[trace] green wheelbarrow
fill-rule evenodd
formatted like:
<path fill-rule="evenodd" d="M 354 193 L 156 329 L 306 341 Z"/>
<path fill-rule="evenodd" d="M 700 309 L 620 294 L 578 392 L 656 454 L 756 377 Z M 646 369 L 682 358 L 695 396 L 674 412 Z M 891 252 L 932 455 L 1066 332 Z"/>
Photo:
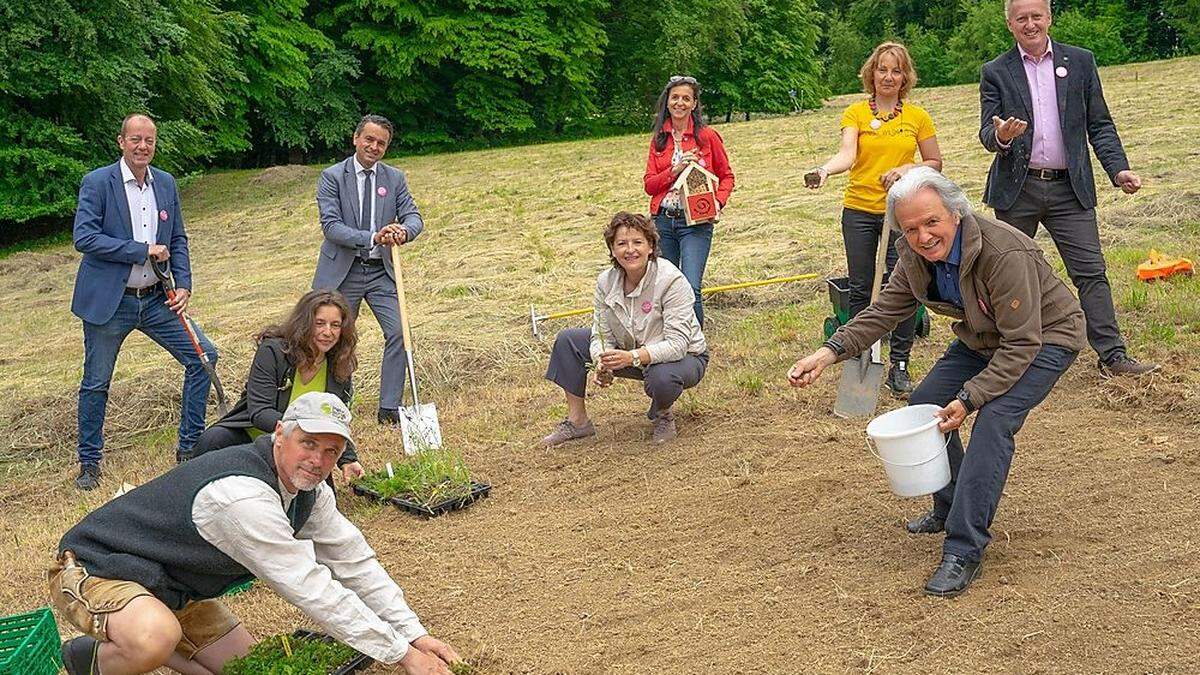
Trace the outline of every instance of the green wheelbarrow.
<path fill-rule="evenodd" d="M 825 318 L 823 326 L 824 339 L 828 340 L 839 327 L 848 323 L 850 316 L 850 295 L 848 277 L 839 277 L 827 279 L 829 294 L 834 314 Z M 915 332 L 917 337 L 924 338 L 929 337 L 931 327 L 929 314 L 924 306 L 920 306 L 916 313 L 916 327 Z"/>

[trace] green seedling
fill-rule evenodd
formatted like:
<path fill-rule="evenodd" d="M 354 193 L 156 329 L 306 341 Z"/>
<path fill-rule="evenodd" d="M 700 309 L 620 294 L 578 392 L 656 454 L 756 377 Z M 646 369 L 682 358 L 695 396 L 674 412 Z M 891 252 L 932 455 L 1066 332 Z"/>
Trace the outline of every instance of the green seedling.
<path fill-rule="evenodd" d="M 246 656 L 229 661 L 222 670 L 223 675 L 311 675 L 329 672 L 341 666 L 357 656 L 357 652 L 346 645 L 333 641 L 277 635 L 260 642 Z"/>
<path fill-rule="evenodd" d="M 378 493 L 385 499 L 399 498 L 428 507 L 439 502 L 468 496 L 472 489 L 472 478 L 459 451 L 443 448 L 425 450 L 411 456 L 404 461 L 393 465 L 393 476 L 389 477 L 385 470 L 366 475 L 357 481 L 358 485 Z"/>

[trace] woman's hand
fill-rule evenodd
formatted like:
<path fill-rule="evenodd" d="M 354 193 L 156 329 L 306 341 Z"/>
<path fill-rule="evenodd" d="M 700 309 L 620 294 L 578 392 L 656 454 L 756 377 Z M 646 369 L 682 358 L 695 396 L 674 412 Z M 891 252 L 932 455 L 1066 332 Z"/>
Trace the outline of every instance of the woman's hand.
<path fill-rule="evenodd" d="M 826 367 L 836 362 L 836 355 L 831 349 L 823 346 L 808 356 L 797 361 L 787 374 L 788 383 L 794 387 L 805 387 L 815 382 Z"/>
<path fill-rule="evenodd" d="M 886 191 L 910 170 L 917 165 L 910 163 L 893 169 L 880 176 L 880 181 Z"/>
<path fill-rule="evenodd" d="M 815 169 L 805 174 L 804 178 L 805 184 L 807 188 L 816 190 L 824 186 L 830 173 L 822 166 Z"/>
<path fill-rule="evenodd" d="M 365 475 L 365 470 L 359 462 L 350 462 L 341 467 L 344 479 L 348 482 L 351 482 Z"/>
<path fill-rule="evenodd" d="M 600 356 L 600 363 L 602 367 L 610 371 L 615 371 L 624 368 L 632 367 L 633 361 L 633 353 L 625 350 L 609 350 L 604 352 Z"/>
<path fill-rule="evenodd" d="M 671 168 L 673 175 L 677 176 L 682 172 L 689 162 L 699 162 L 700 157 L 695 150 L 690 150 L 683 153 L 682 154 L 678 163 L 674 163 Z"/>

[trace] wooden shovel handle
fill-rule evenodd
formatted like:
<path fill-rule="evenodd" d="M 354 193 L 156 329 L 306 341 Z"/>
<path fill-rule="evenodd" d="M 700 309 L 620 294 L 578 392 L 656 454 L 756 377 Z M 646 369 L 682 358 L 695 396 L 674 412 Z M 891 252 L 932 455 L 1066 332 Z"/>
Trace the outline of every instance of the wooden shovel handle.
<path fill-rule="evenodd" d="M 889 239 L 890 229 L 885 222 L 882 227 L 876 255 L 874 275 L 874 282 L 872 287 L 870 299 L 872 304 L 877 300 L 880 293 L 884 272 L 886 265 L 886 258 Z"/>
<path fill-rule="evenodd" d="M 412 347 L 408 314 L 406 306 L 406 302 L 399 250 L 398 246 L 394 245 L 389 247 L 390 248 L 393 265 L 393 271 L 397 294 L 400 313 L 400 318 L 403 342 L 406 350 L 411 351 Z"/>

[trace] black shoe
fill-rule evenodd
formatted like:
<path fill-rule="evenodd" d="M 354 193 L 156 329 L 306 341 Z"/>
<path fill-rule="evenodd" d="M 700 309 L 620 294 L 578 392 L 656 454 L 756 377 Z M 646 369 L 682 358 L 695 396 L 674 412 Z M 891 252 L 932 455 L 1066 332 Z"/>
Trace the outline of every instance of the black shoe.
<path fill-rule="evenodd" d="M 892 364 L 886 379 L 886 386 L 892 391 L 893 395 L 900 397 L 905 396 L 913 391 L 914 388 L 909 376 L 907 369 L 907 362 L 903 361 L 899 361 Z"/>
<path fill-rule="evenodd" d="M 92 490 L 98 487 L 101 474 L 100 468 L 98 464 L 81 464 L 79 476 L 75 480 L 75 485 L 77 489 L 88 491 Z"/>
<path fill-rule="evenodd" d="M 908 521 L 905 526 L 908 532 L 914 534 L 936 534 L 944 531 L 945 519 L 944 517 L 936 515 L 933 511 L 929 511 L 921 516 Z"/>
<path fill-rule="evenodd" d="M 99 641 L 87 636 L 82 636 L 63 642 L 61 648 L 61 654 L 63 663 L 69 675 L 93 675 L 98 672 L 97 660 Z"/>
<path fill-rule="evenodd" d="M 379 408 L 377 412 L 377 422 L 382 425 L 396 426 L 400 424 L 401 419 L 398 409 L 387 409 Z"/>
<path fill-rule="evenodd" d="M 181 464 L 193 458 L 193 453 L 191 450 L 185 451 L 181 449 L 177 448 L 176 455 L 176 460 L 177 464 Z"/>
<path fill-rule="evenodd" d="M 1142 363 L 1124 354 L 1120 354 L 1106 362 L 1099 360 L 1098 365 L 1101 375 L 1106 377 L 1119 376 L 1137 376 L 1157 371 L 1160 365 L 1152 363 Z"/>
<path fill-rule="evenodd" d="M 964 592 L 973 580 L 978 577 L 981 571 L 981 561 L 970 561 L 965 558 L 951 554 L 943 554 L 941 562 L 928 581 L 924 588 L 926 594 L 939 597 L 951 597 L 956 596 Z"/>

